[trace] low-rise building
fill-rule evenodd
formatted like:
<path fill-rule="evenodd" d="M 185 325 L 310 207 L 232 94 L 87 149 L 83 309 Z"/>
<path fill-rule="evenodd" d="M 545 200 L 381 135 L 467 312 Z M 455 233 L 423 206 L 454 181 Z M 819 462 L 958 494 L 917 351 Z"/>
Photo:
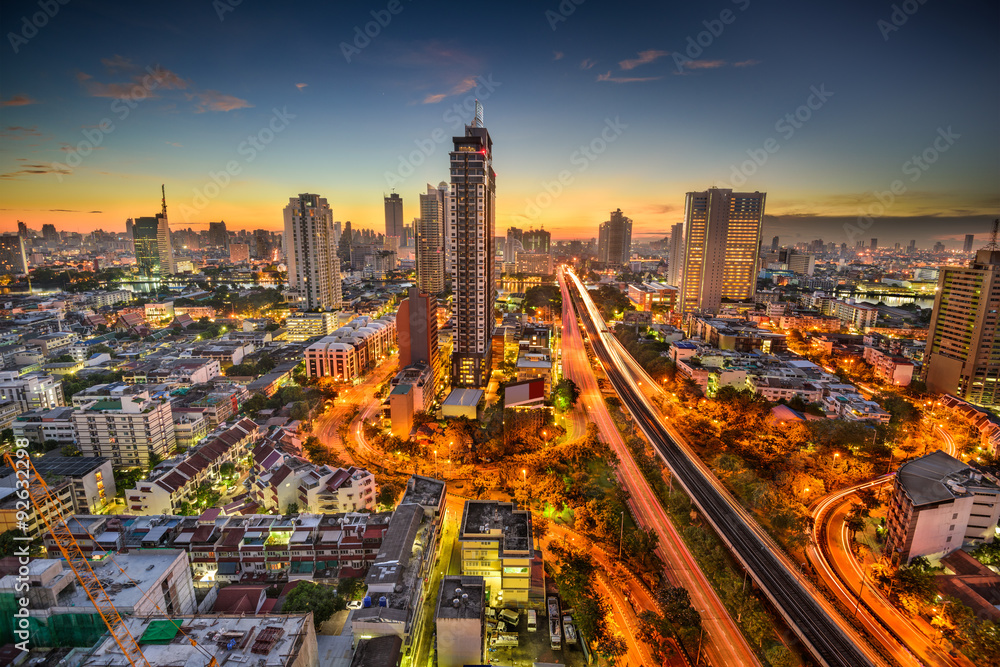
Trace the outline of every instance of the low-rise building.
<path fill-rule="evenodd" d="M 994 542 L 1000 510 L 1000 485 L 997 480 L 974 467 L 939 450 L 900 465 L 893 483 L 893 496 L 888 510 L 886 551 L 895 564 L 908 564 L 916 555 L 937 559 L 957 549 Z"/>
<path fill-rule="evenodd" d="M 58 331 L 24 339 L 27 345 L 39 347 L 44 355 L 50 357 L 69 352 L 69 348 L 79 340 L 79 335 L 75 333 L 64 331 Z"/>
<path fill-rule="evenodd" d="M 16 371 L 0 371 L 0 402 L 9 400 L 15 403 L 19 414 L 32 409 L 51 409 L 65 404 L 61 381 L 51 376 L 36 372 L 29 373 L 22 376 Z"/>
<path fill-rule="evenodd" d="M 486 653 L 485 615 L 486 603 L 486 587 L 481 576 L 444 576 L 441 583 L 435 617 L 436 628 L 437 664 L 441 667 L 459 667 L 483 664 Z"/>
<path fill-rule="evenodd" d="M 26 411 L 17 416 L 12 425 L 15 438 L 26 438 L 29 442 L 41 445 L 49 440 L 63 444 L 74 444 L 77 440 L 76 430 L 73 418 L 73 408 L 68 406 L 62 406 L 57 408 L 47 409 L 41 408 Z"/>
<path fill-rule="evenodd" d="M 296 313 L 290 314 L 286 321 L 287 339 L 292 342 L 303 342 L 313 338 L 331 335 L 338 328 L 339 320 L 338 312 L 321 312 L 319 313 Z"/>
<path fill-rule="evenodd" d="M 356 318 L 330 335 L 325 337 L 309 346 L 304 352 L 307 376 L 312 377 L 330 377 L 343 382 L 355 382 L 368 373 L 389 354 L 396 343 L 396 332 L 395 316 L 388 315 L 376 320 L 365 316 Z"/>
<path fill-rule="evenodd" d="M 845 325 L 861 331 L 876 324 L 878 310 L 876 306 L 869 304 L 855 302 L 852 300 L 845 301 L 841 300 L 836 300 L 830 304 L 830 308 L 831 314 L 835 315 Z"/>
<path fill-rule="evenodd" d="M 74 410 L 73 418 L 78 438 L 78 445 L 84 456 L 102 456 L 110 458 L 117 466 L 149 466 L 151 457 L 156 456 L 163 460 L 175 447 L 175 436 L 169 400 L 166 396 L 152 396 L 146 391 L 119 392 L 116 396 L 85 402 Z"/>
<path fill-rule="evenodd" d="M 468 500 L 465 504 L 459 530 L 459 540 L 461 548 L 461 571 L 463 576 L 475 576 L 482 577 L 489 592 L 489 599 L 508 605 L 527 606 L 532 590 L 532 571 L 536 554 L 534 548 L 530 510 L 519 510 L 515 502 L 502 502 L 490 500 Z"/>
<path fill-rule="evenodd" d="M 866 362 L 870 364 L 876 377 L 888 384 L 895 386 L 908 386 L 912 380 L 914 368 L 914 364 L 909 360 L 903 357 L 889 353 L 874 347 L 865 347 L 863 355 Z"/>

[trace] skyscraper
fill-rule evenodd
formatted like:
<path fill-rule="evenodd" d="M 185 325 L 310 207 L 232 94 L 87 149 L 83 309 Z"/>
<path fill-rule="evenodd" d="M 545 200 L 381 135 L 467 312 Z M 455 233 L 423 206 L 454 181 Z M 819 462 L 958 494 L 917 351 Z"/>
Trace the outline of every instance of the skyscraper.
<path fill-rule="evenodd" d="M 445 290 L 445 274 L 444 221 L 448 191 L 448 184 L 443 182 L 436 188 L 428 183 L 426 194 L 419 195 L 421 217 L 415 221 L 417 228 L 416 250 L 417 282 L 420 291 L 430 294 L 437 294 Z"/>
<path fill-rule="evenodd" d="M 542 253 L 547 254 L 550 252 L 551 240 L 551 233 L 543 229 L 537 230 L 529 230 L 523 233 L 522 244 L 525 252 L 534 253 Z"/>
<path fill-rule="evenodd" d="M 871 238 L 870 245 L 871 246 L 869 246 L 871 250 L 876 250 L 878 247 L 878 239 L 876 238 Z"/>
<path fill-rule="evenodd" d="M 431 370 L 433 380 L 432 385 L 436 391 L 440 374 L 440 362 L 437 314 L 437 298 L 432 294 L 425 293 L 417 287 L 409 287 L 407 298 L 402 300 L 397 311 L 396 322 L 399 347 L 399 367 L 403 368 L 420 363 L 426 364 Z"/>
<path fill-rule="evenodd" d="M 1000 251 L 994 230 L 993 242 L 977 252 L 976 258 L 966 267 L 941 266 L 936 295 L 926 343 L 924 372 L 928 390 L 934 393 L 949 393 L 977 405 L 991 406 L 1000 404 L 1000 358 L 996 353 L 996 336 L 997 324 L 996 303 L 1000 298 Z"/>
<path fill-rule="evenodd" d="M 754 297 L 766 193 L 736 193 L 729 189 L 712 188 L 706 191 L 686 193 L 684 235 L 686 247 L 680 298 L 680 308 L 683 313 L 698 311 L 716 312 L 720 308 L 722 298 L 745 300 Z"/>
<path fill-rule="evenodd" d="M 24 245 L 24 239 L 19 233 L 3 233 L 0 237 L 0 274 L 10 275 L 14 276 L 27 274 L 27 263 Z"/>
<path fill-rule="evenodd" d="M 627 264 L 631 253 L 632 220 L 624 216 L 620 208 L 610 213 L 610 219 L 602 223 L 599 228 L 598 245 L 598 255 L 597 260 L 609 266 L 621 266 Z"/>
<path fill-rule="evenodd" d="M 224 221 L 218 222 L 210 222 L 208 230 L 208 245 L 223 249 L 228 249 L 229 241 L 228 232 Z"/>
<path fill-rule="evenodd" d="M 253 232 L 253 243 L 251 246 L 252 256 L 258 259 L 264 259 L 268 260 L 272 259 L 274 246 L 273 245 L 270 232 L 263 229 L 258 229 Z"/>
<path fill-rule="evenodd" d="M 332 242 L 334 232 L 332 214 L 326 199 L 314 194 L 302 194 L 289 198 L 289 203 L 284 209 L 284 225 L 283 246 L 288 272 L 289 292 L 297 301 L 301 310 L 316 311 L 327 311 L 340 310 L 342 302 L 340 264 L 336 248 Z"/>
<path fill-rule="evenodd" d="M 465 127 L 465 136 L 453 137 L 453 150 L 450 154 L 452 201 L 448 213 L 452 231 L 449 240 L 449 251 L 454 263 L 454 310 L 456 322 L 452 360 L 452 384 L 457 387 L 486 387 L 489 381 L 492 362 L 491 354 L 494 325 L 493 309 L 496 298 L 494 234 L 495 230 L 495 173 L 492 167 L 492 140 L 482 121 L 482 106 L 476 101 L 477 112 L 472 124 Z"/>
<path fill-rule="evenodd" d="M 26 239 L 30 238 L 28 228 L 26 223 L 22 221 L 17 221 L 18 229 L 18 233 L 22 238 Z"/>
<path fill-rule="evenodd" d="M 523 250 L 523 230 L 516 227 L 511 227 L 507 229 L 504 247 L 504 263 L 514 264 L 516 260 L 516 253 Z"/>
<path fill-rule="evenodd" d="M 42 225 L 42 237 L 46 243 L 58 243 L 60 240 L 59 234 L 54 225 L 46 223 Z"/>
<path fill-rule="evenodd" d="M 135 220 L 133 228 L 133 238 L 134 250 L 138 272 L 143 277 L 149 279 L 158 278 L 163 274 L 163 270 L 159 246 L 159 219 L 155 217 L 140 217 Z"/>
<path fill-rule="evenodd" d="M 771 252 L 777 252 L 779 248 L 779 236 L 774 236 L 772 239 L 771 248 Z"/>
<path fill-rule="evenodd" d="M 397 239 L 397 248 L 403 246 L 405 242 L 403 211 L 403 202 L 399 194 L 393 193 L 389 196 L 384 198 L 385 218 L 385 237 L 393 237 Z"/>
<path fill-rule="evenodd" d="M 964 252 L 971 252 L 974 244 L 974 234 L 967 234 L 965 237 L 963 249 Z"/>
<path fill-rule="evenodd" d="M 132 240 L 134 237 L 134 233 L 133 231 L 134 227 L 134 223 L 133 218 L 127 218 L 125 225 L 125 233 L 128 240 Z"/>
<path fill-rule="evenodd" d="M 683 272 L 684 252 L 683 223 L 676 223 L 671 228 L 671 233 L 668 254 L 668 271 L 667 280 L 668 284 L 676 287 L 680 286 Z"/>

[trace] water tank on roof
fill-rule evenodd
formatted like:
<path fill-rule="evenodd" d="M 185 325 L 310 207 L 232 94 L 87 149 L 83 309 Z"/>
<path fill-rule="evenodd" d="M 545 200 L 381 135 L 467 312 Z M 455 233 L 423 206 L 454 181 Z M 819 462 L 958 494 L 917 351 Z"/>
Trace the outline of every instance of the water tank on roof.
<path fill-rule="evenodd" d="M 379 598 L 378 605 L 380 607 L 387 607 L 388 605 L 388 601 L 387 597 L 383 595 Z"/>
<path fill-rule="evenodd" d="M 363 599 L 363 607 L 366 608 L 370 608 L 372 605 L 372 600 L 370 595 L 366 595 Z"/>

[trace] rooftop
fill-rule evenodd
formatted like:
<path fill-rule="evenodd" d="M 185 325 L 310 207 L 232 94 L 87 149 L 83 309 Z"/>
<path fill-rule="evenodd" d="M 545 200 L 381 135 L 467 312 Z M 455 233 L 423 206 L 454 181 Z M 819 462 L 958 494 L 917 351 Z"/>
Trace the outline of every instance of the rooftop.
<path fill-rule="evenodd" d="M 483 578 L 476 576 L 445 576 L 442 581 L 435 619 L 477 619 L 482 616 L 485 602 L 485 587 Z"/>
<path fill-rule="evenodd" d="M 167 572 L 179 557 L 187 567 L 187 555 L 181 550 L 164 550 L 145 550 L 137 553 L 119 554 L 102 562 L 91 562 L 92 568 L 116 607 L 123 613 L 132 609 L 146 598 L 146 591 L 150 590 Z M 60 607 L 93 607 L 92 603 L 83 587 L 74 587 L 73 592 L 60 595 L 57 602 Z"/>
<path fill-rule="evenodd" d="M 486 500 L 470 500 L 465 503 L 460 535 L 461 539 L 477 535 L 502 535 L 501 551 L 532 551 L 530 511 L 518 510 L 515 503 Z"/>
<path fill-rule="evenodd" d="M 978 470 L 940 450 L 931 453 L 903 464 L 897 472 L 897 482 L 916 506 L 938 503 L 969 495 L 968 487 L 974 487 L 981 490 L 988 490 L 1000 495 L 1000 488 Z"/>
<path fill-rule="evenodd" d="M 302 650 L 305 637 L 311 633 L 309 614 L 242 616 L 218 614 L 203 614 L 192 616 L 173 616 L 169 620 L 180 623 L 180 629 L 171 636 L 164 617 L 124 617 L 124 623 L 131 635 L 137 638 L 144 656 L 152 667 L 203 667 L 210 659 L 203 651 L 214 657 L 219 664 L 232 663 L 256 665 L 281 666 L 293 664 Z M 81 663 L 79 667 L 103 667 L 109 665 L 127 666 L 128 662 L 113 638 L 108 637 Z M 226 648 L 232 640 L 236 641 L 232 649 Z M 194 639 L 198 646 L 193 646 L 187 637 Z M 314 637 L 312 651 L 316 651 Z"/>
<path fill-rule="evenodd" d="M 444 481 L 418 475 L 412 475 L 407 483 L 407 488 L 399 505 L 412 504 L 427 507 L 437 508 L 440 504 L 442 497 L 445 493 L 446 485 Z"/>

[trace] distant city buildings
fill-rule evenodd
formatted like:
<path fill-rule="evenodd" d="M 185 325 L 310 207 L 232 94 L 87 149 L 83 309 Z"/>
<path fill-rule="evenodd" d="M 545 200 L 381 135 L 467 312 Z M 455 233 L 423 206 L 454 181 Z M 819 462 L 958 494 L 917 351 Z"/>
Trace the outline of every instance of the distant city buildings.
<path fill-rule="evenodd" d="M 384 198 L 385 222 L 385 237 L 395 239 L 396 248 L 403 246 L 405 241 L 403 210 L 403 201 L 399 194 L 394 193 Z"/>
<path fill-rule="evenodd" d="M 746 300 L 753 298 L 756 288 L 758 260 L 766 193 L 740 193 L 714 187 L 706 191 L 687 193 L 685 205 L 685 258 L 680 298 L 680 309 L 683 314 L 696 311 L 717 312 L 723 299 Z"/>
<path fill-rule="evenodd" d="M 963 251 L 967 253 L 972 251 L 974 243 L 975 234 L 967 234 L 964 240 Z"/>
<path fill-rule="evenodd" d="M 924 375 L 928 390 L 935 393 L 949 393 L 976 405 L 989 406 L 1000 404 L 1000 359 L 993 353 L 997 329 L 997 304 L 1000 299 L 1000 247 L 992 243 L 978 252 L 975 259 L 967 266 L 941 266 L 926 346 L 924 360 Z"/>
<path fill-rule="evenodd" d="M 627 218 L 622 212 L 620 208 L 610 213 L 610 219 L 602 223 L 599 228 L 597 255 L 597 261 L 607 266 L 623 266 L 627 264 L 631 253 L 632 219 Z"/>
<path fill-rule="evenodd" d="M 472 125 L 466 126 L 465 135 L 453 138 L 454 147 L 450 155 L 451 179 L 453 202 L 448 214 L 451 225 L 449 248 L 455 266 L 453 310 L 456 320 L 452 361 L 452 385 L 456 387 L 487 387 L 492 369 L 492 343 L 496 294 L 494 233 L 495 229 L 495 173 L 492 166 L 492 140 L 487 129 L 482 124 L 482 108 L 477 103 L 477 113 Z"/>
<path fill-rule="evenodd" d="M 302 194 L 297 197 L 292 197 L 284 210 L 284 252 L 288 269 L 289 292 L 302 310 L 321 311 L 332 311 L 341 309 L 342 300 L 340 264 L 333 241 L 334 234 L 332 213 L 326 199 L 314 194 Z"/>

